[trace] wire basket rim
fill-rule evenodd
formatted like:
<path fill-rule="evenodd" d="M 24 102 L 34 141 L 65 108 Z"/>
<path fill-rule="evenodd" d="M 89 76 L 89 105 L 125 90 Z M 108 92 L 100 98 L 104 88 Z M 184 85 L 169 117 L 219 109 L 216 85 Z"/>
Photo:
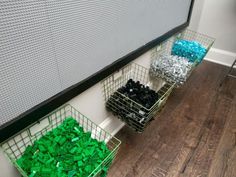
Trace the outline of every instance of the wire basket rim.
<path fill-rule="evenodd" d="M 180 35 L 187 32 L 191 32 L 205 37 L 211 40 L 212 40 L 213 44 L 214 42 L 214 41 L 217 39 L 204 33 L 199 32 L 186 28 L 188 29 L 185 29 L 179 33 Z M 177 38 L 179 38 L 177 33 L 176 39 Z"/>

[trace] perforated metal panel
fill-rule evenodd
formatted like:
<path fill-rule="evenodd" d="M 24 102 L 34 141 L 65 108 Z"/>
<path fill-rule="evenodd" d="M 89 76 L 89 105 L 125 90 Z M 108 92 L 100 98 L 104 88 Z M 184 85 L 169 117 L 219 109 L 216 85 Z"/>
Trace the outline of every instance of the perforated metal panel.
<path fill-rule="evenodd" d="M 177 0 L 174 2 L 170 0 L 148 0 L 144 1 L 134 0 L 117 0 L 113 1 L 109 0 L 81 1 L 59 1 L 55 0 L 47 2 L 47 7 L 49 10 L 50 22 L 52 26 L 55 45 L 56 54 L 61 75 L 63 88 L 70 86 L 98 71 L 119 58 L 129 53 L 175 27 L 187 21 L 187 18 L 190 4 L 190 0 Z"/>
<path fill-rule="evenodd" d="M 175 27 L 186 22 L 190 5 L 190 0 L 125 0 L 95 0 L 91 1 L 87 0 L 24 0 L 20 1 L 14 0 L 1 0 L 0 3 L 0 125 L 1 125 L 66 88 L 82 80 L 95 73 L 116 60 Z"/>
<path fill-rule="evenodd" d="M 6 122 L 57 93 L 61 90 L 59 75 L 56 60 L 54 54 L 54 48 L 52 42 L 52 36 L 49 23 L 48 22 L 48 16 L 44 1 L 1 1 L 0 4 L 0 70 L 0 125 Z"/>

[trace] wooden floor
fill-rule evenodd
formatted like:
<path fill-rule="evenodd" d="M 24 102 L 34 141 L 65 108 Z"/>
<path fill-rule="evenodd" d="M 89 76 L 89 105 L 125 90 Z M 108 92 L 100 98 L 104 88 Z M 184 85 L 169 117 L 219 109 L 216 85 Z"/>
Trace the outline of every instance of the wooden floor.
<path fill-rule="evenodd" d="M 193 73 L 186 84 L 181 88 L 174 90 L 160 116 L 156 118 L 148 128 L 141 134 L 134 133 L 129 128 L 125 127 L 116 135 L 122 142 L 118 155 L 111 168 L 108 175 L 110 177 L 173 177 L 203 177 L 207 176 L 212 177 L 236 177 L 236 80 L 232 79 L 227 79 L 219 89 L 219 85 L 228 68 L 212 63 L 204 61 Z"/>

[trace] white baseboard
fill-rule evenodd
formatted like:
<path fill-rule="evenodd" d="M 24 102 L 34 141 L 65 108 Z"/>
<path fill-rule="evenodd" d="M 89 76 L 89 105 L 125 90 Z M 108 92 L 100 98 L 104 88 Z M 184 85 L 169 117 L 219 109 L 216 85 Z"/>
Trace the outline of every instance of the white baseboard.
<path fill-rule="evenodd" d="M 103 122 L 99 124 L 100 127 L 104 129 L 110 133 L 114 136 L 122 127 L 124 127 L 125 124 L 118 119 L 116 118 L 109 117 L 107 118 L 103 121 Z"/>
<path fill-rule="evenodd" d="M 216 63 L 227 66 L 231 66 L 233 62 L 236 58 L 236 53 L 231 52 L 224 50 L 213 48 L 211 48 L 207 55 L 204 59 L 205 60 Z"/>

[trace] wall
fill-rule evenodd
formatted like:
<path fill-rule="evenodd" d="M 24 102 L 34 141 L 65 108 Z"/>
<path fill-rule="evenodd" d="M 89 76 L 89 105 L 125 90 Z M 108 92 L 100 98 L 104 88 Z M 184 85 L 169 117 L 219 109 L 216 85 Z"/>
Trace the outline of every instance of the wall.
<path fill-rule="evenodd" d="M 216 38 L 215 43 L 206 58 L 211 61 L 226 65 L 230 65 L 236 57 L 236 0 L 196 0 L 194 6 L 191 22 L 189 28 Z"/>
<path fill-rule="evenodd" d="M 199 30 L 198 29 L 199 23 L 201 18 L 202 12 L 203 7 L 205 0 L 195 0 L 194 5 L 194 7 L 192 13 L 190 24 L 189 28 L 195 31 Z"/>

